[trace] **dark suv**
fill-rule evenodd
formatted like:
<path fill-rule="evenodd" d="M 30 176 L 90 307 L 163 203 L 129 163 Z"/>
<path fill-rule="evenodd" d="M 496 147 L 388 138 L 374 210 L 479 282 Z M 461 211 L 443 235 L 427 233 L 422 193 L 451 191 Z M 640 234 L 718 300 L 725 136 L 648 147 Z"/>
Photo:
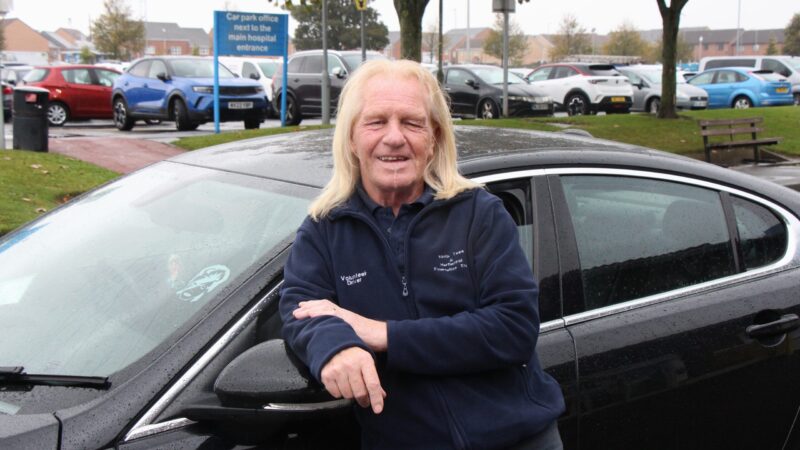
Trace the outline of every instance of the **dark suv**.
<path fill-rule="evenodd" d="M 288 77 L 286 107 L 286 123 L 290 125 L 296 125 L 300 123 L 303 117 L 321 116 L 322 112 L 321 104 L 323 56 L 322 50 L 309 50 L 295 53 L 288 61 Z M 334 51 L 328 50 L 328 71 L 330 75 L 330 96 L 331 112 L 335 110 L 339 95 L 348 75 L 360 65 L 362 61 L 361 51 Z M 282 69 L 278 69 L 275 73 L 272 84 L 273 94 L 273 106 L 276 113 L 280 115 L 282 83 L 283 85 Z M 384 56 L 376 52 L 367 52 L 367 59 L 383 59 Z"/>
<path fill-rule="evenodd" d="M 128 70 L 114 82 L 111 98 L 114 122 L 118 130 L 129 131 L 137 119 L 175 121 L 177 130 L 195 130 L 200 124 L 214 120 L 213 81 L 214 66 L 213 58 L 183 57 L 160 57 L 144 58 L 134 62 Z M 258 129 L 266 114 L 267 104 L 262 85 L 257 81 L 247 78 L 239 78 L 219 63 L 219 93 L 220 121 L 243 121 L 246 129 Z"/>

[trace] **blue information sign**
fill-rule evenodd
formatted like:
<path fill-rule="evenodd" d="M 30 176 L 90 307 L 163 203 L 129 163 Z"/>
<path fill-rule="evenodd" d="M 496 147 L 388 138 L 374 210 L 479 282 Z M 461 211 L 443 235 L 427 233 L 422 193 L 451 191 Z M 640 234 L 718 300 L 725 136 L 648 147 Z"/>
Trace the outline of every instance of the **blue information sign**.
<path fill-rule="evenodd" d="M 215 133 L 219 133 L 219 66 L 218 59 L 219 55 L 238 56 L 283 56 L 283 80 L 287 79 L 288 39 L 288 14 L 255 13 L 227 11 L 214 11 L 214 111 Z M 285 126 L 286 94 L 286 82 L 282 84 L 281 105 L 281 124 Z"/>
<path fill-rule="evenodd" d="M 288 34 L 288 15 L 282 14 L 251 13 L 227 11 L 215 11 L 215 33 L 218 39 L 218 54 L 234 56 L 250 55 L 261 56 L 283 56 Z"/>

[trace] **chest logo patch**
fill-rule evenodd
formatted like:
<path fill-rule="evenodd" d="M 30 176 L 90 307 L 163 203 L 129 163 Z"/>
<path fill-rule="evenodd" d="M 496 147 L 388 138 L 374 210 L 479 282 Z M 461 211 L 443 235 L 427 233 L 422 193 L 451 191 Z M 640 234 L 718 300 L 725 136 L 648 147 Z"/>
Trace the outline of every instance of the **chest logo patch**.
<path fill-rule="evenodd" d="M 465 251 L 462 249 L 445 254 L 438 255 L 438 264 L 434 265 L 433 270 L 435 272 L 451 272 L 466 269 L 468 266 L 465 261 Z"/>
<path fill-rule="evenodd" d="M 348 275 L 344 275 L 340 276 L 341 281 L 345 283 L 348 286 L 361 283 L 363 279 L 367 276 L 367 271 L 362 271 L 364 272 L 359 272 L 354 274 Z"/>

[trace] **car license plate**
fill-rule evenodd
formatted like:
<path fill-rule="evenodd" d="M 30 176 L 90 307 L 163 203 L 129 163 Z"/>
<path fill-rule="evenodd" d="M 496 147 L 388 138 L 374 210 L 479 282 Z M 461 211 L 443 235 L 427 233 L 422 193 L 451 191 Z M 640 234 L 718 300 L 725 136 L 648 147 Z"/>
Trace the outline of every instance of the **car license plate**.
<path fill-rule="evenodd" d="M 788 93 L 788 88 L 784 87 L 780 87 L 782 88 L 777 88 L 776 91 L 778 93 Z"/>
<path fill-rule="evenodd" d="M 532 109 L 535 110 L 547 110 L 549 109 L 549 105 L 545 103 L 536 103 L 532 105 Z"/>
<path fill-rule="evenodd" d="M 228 108 L 231 109 L 252 109 L 253 107 L 253 102 L 229 102 L 228 104 Z"/>
<path fill-rule="evenodd" d="M 624 102 L 626 101 L 625 97 L 612 97 L 611 100 L 611 102 L 617 103 L 618 102 Z"/>
<path fill-rule="evenodd" d="M 707 107 L 707 102 L 705 101 L 693 101 L 692 104 L 693 107 Z"/>

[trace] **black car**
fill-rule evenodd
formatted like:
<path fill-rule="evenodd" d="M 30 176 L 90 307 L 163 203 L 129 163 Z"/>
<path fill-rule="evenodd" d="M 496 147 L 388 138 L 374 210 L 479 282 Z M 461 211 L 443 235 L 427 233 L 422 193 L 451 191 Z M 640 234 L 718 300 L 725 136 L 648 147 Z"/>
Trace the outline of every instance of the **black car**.
<path fill-rule="evenodd" d="M 313 117 L 322 115 L 322 88 L 323 50 L 308 50 L 294 53 L 289 60 L 287 69 L 289 82 L 286 87 L 287 92 L 285 120 L 288 125 L 297 125 L 306 117 Z M 338 51 L 328 50 L 328 68 L 330 84 L 330 107 L 331 115 L 335 115 L 335 110 L 339 95 L 346 81 L 348 74 L 357 69 L 362 62 L 362 51 Z M 283 71 L 280 67 L 275 72 L 272 85 L 273 93 L 273 110 L 280 116 L 283 79 Z M 366 52 L 367 60 L 386 58 L 378 52 Z"/>
<path fill-rule="evenodd" d="M 451 110 L 452 115 L 458 117 L 474 117 L 484 119 L 495 119 L 501 117 L 503 101 L 503 71 L 500 67 L 485 65 L 453 65 L 444 69 L 444 88 L 450 98 Z M 507 76 L 508 88 L 508 110 L 509 116 L 516 117 L 553 115 L 554 105 L 553 99 L 529 84 L 513 72 L 509 72 Z"/>
<path fill-rule="evenodd" d="M 283 266 L 296 228 L 330 175 L 332 130 L 319 130 L 238 142 L 185 154 L 138 171 L 80 197 L 1 238 L 0 247 L 0 448 L 73 449 L 231 448 L 258 444 L 264 448 L 353 448 L 355 433 L 347 403 L 330 399 L 282 347 L 277 304 Z M 540 282 L 541 331 L 537 345 L 543 367 L 560 382 L 568 405 L 559 425 L 567 449 L 636 449 L 781 448 L 800 402 L 800 331 L 800 194 L 778 185 L 701 162 L 648 149 L 567 134 L 459 126 L 460 169 L 499 196 L 518 225 L 520 241 Z"/>

